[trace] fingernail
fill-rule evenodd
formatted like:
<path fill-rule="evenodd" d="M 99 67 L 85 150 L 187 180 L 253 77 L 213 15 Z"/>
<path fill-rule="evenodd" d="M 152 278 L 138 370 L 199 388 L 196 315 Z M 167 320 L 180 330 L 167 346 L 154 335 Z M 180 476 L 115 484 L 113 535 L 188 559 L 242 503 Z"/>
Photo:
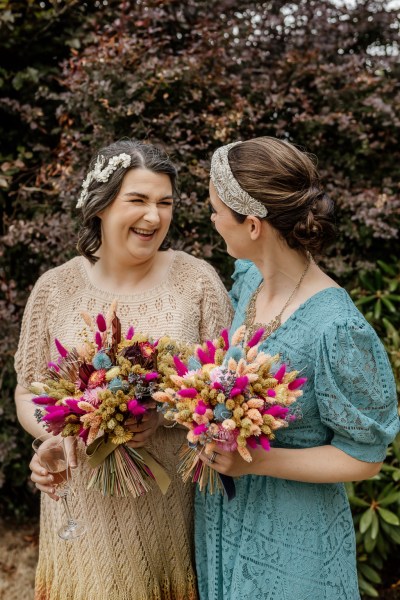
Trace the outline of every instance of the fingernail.
<path fill-rule="evenodd" d="M 49 483 L 50 482 L 53 482 L 54 480 L 54 478 L 51 474 L 48 478 Z"/>
<path fill-rule="evenodd" d="M 42 475 L 46 475 L 47 471 L 44 469 L 42 469 L 41 472 Z"/>

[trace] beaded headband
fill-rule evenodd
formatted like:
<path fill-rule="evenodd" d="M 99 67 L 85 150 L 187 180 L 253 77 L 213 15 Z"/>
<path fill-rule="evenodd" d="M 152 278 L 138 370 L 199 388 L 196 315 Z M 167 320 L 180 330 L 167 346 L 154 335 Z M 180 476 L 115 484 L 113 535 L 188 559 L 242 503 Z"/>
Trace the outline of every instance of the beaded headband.
<path fill-rule="evenodd" d="M 268 209 L 260 202 L 248 194 L 239 184 L 235 178 L 230 167 L 228 159 L 228 153 L 231 148 L 243 142 L 238 141 L 228 144 L 217 149 L 212 156 L 211 165 L 210 177 L 221 200 L 229 207 L 238 213 L 244 215 L 253 215 L 262 218 L 268 215 Z"/>
<path fill-rule="evenodd" d="M 131 163 L 131 156 L 125 153 L 120 154 L 110 158 L 106 167 L 104 165 L 107 159 L 102 155 L 98 155 L 95 165 L 93 170 L 90 170 L 82 184 L 82 190 L 75 208 L 82 208 L 88 196 L 88 189 L 92 181 L 94 180 L 98 182 L 107 182 L 112 172 L 113 172 L 120 166 L 127 168 Z"/>

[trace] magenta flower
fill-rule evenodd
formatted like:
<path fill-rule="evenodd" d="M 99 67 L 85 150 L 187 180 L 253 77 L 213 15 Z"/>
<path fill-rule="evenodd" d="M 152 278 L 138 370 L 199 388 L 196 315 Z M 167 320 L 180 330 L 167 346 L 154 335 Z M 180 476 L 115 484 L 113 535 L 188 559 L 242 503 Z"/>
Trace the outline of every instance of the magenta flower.
<path fill-rule="evenodd" d="M 47 366 L 48 366 L 49 369 L 53 369 L 57 372 L 59 372 L 60 368 L 59 367 L 56 363 L 52 362 L 48 362 Z"/>
<path fill-rule="evenodd" d="M 55 344 L 58 351 L 61 356 L 61 357 L 65 358 L 68 354 L 68 352 L 64 346 L 60 343 L 58 339 L 55 339 Z"/>
<path fill-rule="evenodd" d="M 279 383 L 281 383 L 286 372 L 286 366 L 284 363 L 278 370 L 275 374 L 274 377 Z"/>
<path fill-rule="evenodd" d="M 142 405 L 139 402 L 135 397 L 134 399 L 130 400 L 127 405 L 129 410 L 133 416 L 137 417 L 142 415 L 146 412 L 146 408 Z"/>
<path fill-rule="evenodd" d="M 178 375 L 182 377 L 186 375 L 188 371 L 187 367 L 186 366 L 178 357 L 179 356 L 174 356 L 173 358 L 174 362 Z"/>
<path fill-rule="evenodd" d="M 201 399 L 197 404 L 194 412 L 200 415 L 204 415 L 208 407 Z"/>
<path fill-rule="evenodd" d="M 248 345 L 250 348 L 258 344 L 260 341 L 263 335 L 265 330 L 264 328 L 259 328 L 254 334 L 248 343 Z"/>
<path fill-rule="evenodd" d="M 98 314 L 96 320 L 97 326 L 100 332 L 105 332 L 107 328 L 106 322 L 104 317 L 102 314 Z"/>
<path fill-rule="evenodd" d="M 196 389 L 194 388 L 187 388 L 178 391 L 178 395 L 179 395 L 184 398 L 194 398 L 196 397 L 198 393 Z"/>
<path fill-rule="evenodd" d="M 262 411 L 264 415 L 265 414 L 269 414 L 273 416 L 274 418 L 278 418 L 282 419 L 286 418 L 289 409 L 287 407 L 283 407 L 278 405 L 274 405 L 264 411 Z"/>
<path fill-rule="evenodd" d="M 127 340 L 131 340 L 134 334 L 134 330 L 133 326 L 130 326 L 125 336 Z"/>
<path fill-rule="evenodd" d="M 201 424 L 194 427 L 193 432 L 196 436 L 200 436 L 201 435 L 207 431 L 207 429 L 206 425 L 202 424 Z"/>
<path fill-rule="evenodd" d="M 297 389 L 303 385 L 307 380 L 307 378 L 298 378 L 293 381 L 288 385 L 288 389 L 292 390 L 292 391 Z"/>
<path fill-rule="evenodd" d="M 54 405 L 57 401 L 57 399 L 47 396 L 37 396 L 32 399 L 33 403 L 39 405 L 45 406 L 50 405 Z"/>
<path fill-rule="evenodd" d="M 230 346 L 229 343 L 228 329 L 224 329 L 220 334 L 224 341 L 224 350 L 228 350 Z"/>
<path fill-rule="evenodd" d="M 151 381 L 157 379 L 159 376 L 160 375 L 156 372 L 150 372 L 145 375 L 145 381 Z"/>

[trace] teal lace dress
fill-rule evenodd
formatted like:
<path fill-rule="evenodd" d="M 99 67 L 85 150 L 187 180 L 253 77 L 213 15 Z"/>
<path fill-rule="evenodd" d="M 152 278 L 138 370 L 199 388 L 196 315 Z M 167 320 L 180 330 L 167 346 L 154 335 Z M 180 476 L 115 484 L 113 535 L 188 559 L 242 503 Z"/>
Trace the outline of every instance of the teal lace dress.
<path fill-rule="evenodd" d="M 195 539 L 197 572 L 201 600 L 356 600 L 360 598 L 357 582 L 354 527 L 344 485 L 305 483 L 263 476 L 244 476 L 235 480 L 236 496 L 230 503 L 225 496 L 196 493 L 195 510 Z M 280 353 L 282 360 L 292 368 L 302 370 L 308 379 L 303 396 L 297 401 L 301 406 L 302 418 L 278 433 L 275 445 L 288 448 L 303 448 L 331 444 L 357 459 L 368 462 L 381 462 L 385 457 L 387 445 L 393 440 L 399 428 L 394 380 L 385 351 L 377 336 L 343 289 L 331 288 L 319 292 L 308 300 L 277 330 L 263 343 L 262 349 L 271 354 Z M 231 296 L 237 312 L 232 327 L 233 331 L 243 323 L 248 302 L 261 280 L 261 273 L 249 261 L 238 261 Z"/>

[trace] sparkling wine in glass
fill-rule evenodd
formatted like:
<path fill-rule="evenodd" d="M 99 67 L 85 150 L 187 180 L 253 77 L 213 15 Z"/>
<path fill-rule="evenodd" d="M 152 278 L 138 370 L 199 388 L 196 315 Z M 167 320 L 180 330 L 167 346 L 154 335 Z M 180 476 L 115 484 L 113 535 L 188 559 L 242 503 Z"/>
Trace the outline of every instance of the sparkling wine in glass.
<path fill-rule="evenodd" d="M 68 453 L 72 450 L 67 448 L 64 440 L 57 437 L 42 436 L 33 441 L 32 446 L 39 458 L 41 464 L 45 468 L 53 475 L 57 494 L 61 498 L 67 518 L 67 522 L 57 531 L 59 537 L 64 540 L 72 540 L 77 538 L 84 534 L 86 530 L 85 526 L 83 522 L 72 517 L 68 502 L 68 497 L 70 490 L 69 481 L 71 478 L 71 474 L 69 466 Z"/>

